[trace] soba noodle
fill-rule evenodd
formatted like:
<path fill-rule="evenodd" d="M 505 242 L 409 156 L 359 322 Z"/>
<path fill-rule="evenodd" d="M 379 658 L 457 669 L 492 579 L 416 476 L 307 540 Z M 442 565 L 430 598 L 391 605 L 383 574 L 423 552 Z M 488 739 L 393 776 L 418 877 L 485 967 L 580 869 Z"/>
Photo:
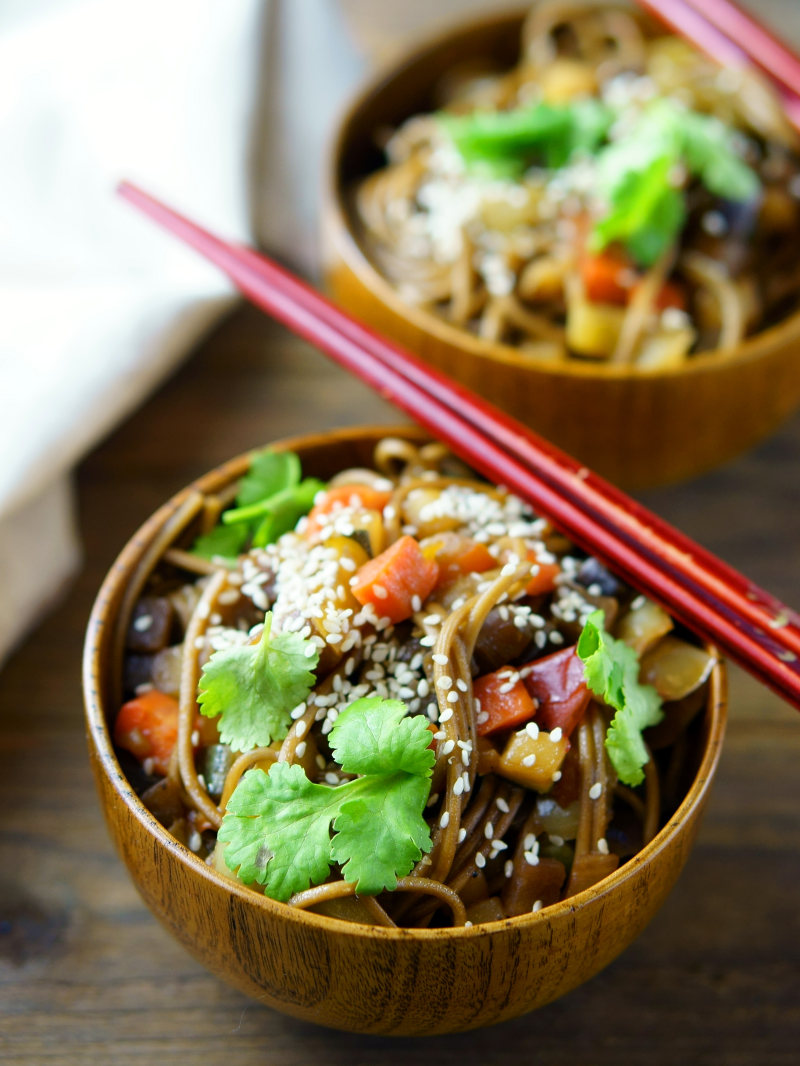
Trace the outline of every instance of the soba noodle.
<path fill-rule="evenodd" d="M 655 369 L 678 366 L 690 355 L 706 351 L 729 352 L 746 337 L 776 322 L 798 308 L 800 273 L 795 250 L 800 234 L 800 163 L 797 140 L 771 90 L 752 71 L 723 70 L 674 36 L 666 36 L 624 5 L 556 0 L 537 3 L 523 24 L 519 63 L 508 72 L 446 75 L 440 112 L 410 117 L 386 143 L 387 165 L 363 178 L 353 191 L 353 210 L 360 242 L 371 261 L 407 301 L 491 342 L 512 346 L 521 358 L 554 361 L 568 356 Z M 724 122 L 734 150 L 758 177 L 759 192 L 741 202 L 710 190 L 697 177 L 673 167 L 667 180 L 682 187 L 685 217 L 665 253 L 655 262 L 640 260 L 616 243 L 605 250 L 602 279 L 587 271 L 586 228 L 609 208 L 598 191 L 596 154 L 576 152 L 559 167 L 529 157 L 514 176 L 479 169 L 461 156 L 447 125 L 447 117 L 515 114 L 539 101 L 558 108 L 589 100 L 600 102 L 616 114 L 603 144 L 618 144 L 655 100 Z"/>
<path fill-rule="evenodd" d="M 486 733 L 487 711 L 475 696 L 475 685 L 505 670 L 512 685 L 571 649 L 587 616 L 598 609 L 639 656 L 644 678 L 664 692 L 666 719 L 682 739 L 700 707 L 713 657 L 674 634 L 671 619 L 573 547 L 512 494 L 472 477 L 439 445 L 418 446 L 390 437 L 377 445 L 374 469 L 343 470 L 327 488 L 368 486 L 388 501 L 371 509 L 355 493 L 312 526 L 307 516 L 272 544 L 247 550 L 237 560 L 201 562 L 188 548 L 201 530 L 204 501 L 197 493 L 187 499 L 141 562 L 121 623 L 119 643 L 125 644 L 124 695 L 130 707 L 152 690 L 175 705 L 177 728 L 169 761 L 160 770 L 151 757 L 146 728 L 116 725 L 115 740 L 145 803 L 176 837 L 230 878 L 216 834 L 242 777 L 283 763 L 300 764 L 311 781 L 339 785 L 349 778 L 334 761 L 327 738 L 339 714 L 354 701 L 369 695 L 403 700 L 406 714 L 429 722 L 436 756 L 425 814 L 433 844 L 392 890 L 365 899 L 334 865 L 329 879 L 292 895 L 289 905 L 374 924 L 421 926 L 487 921 L 539 909 L 599 881 L 646 844 L 680 800 L 682 755 L 674 738 L 655 735 L 641 787 L 622 785 L 607 753 L 606 735 L 613 710 L 587 692 L 570 740 L 557 728 L 541 734 L 535 718 Z M 272 611 L 273 632 L 297 632 L 320 649 L 313 688 L 295 709 L 284 739 L 239 752 L 220 742 L 215 719 L 198 718 L 198 685 L 204 665 L 218 650 L 260 641 L 265 610 Z M 446 538 L 455 536 L 484 552 L 476 569 L 447 564 L 428 597 L 413 603 L 410 617 L 395 623 L 358 603 L 336 576 L 354 572 L 353 553 L 374 556 L 408 535 L 439 560 Z M 542 743 L 535 785 L 508 752 L 514 738 Z M 659 650 L 665 640 L 682 649 L 685 679 L 660 675 Z M 542 584 L 531 583 L 548 566 L 551 577 Z"/>

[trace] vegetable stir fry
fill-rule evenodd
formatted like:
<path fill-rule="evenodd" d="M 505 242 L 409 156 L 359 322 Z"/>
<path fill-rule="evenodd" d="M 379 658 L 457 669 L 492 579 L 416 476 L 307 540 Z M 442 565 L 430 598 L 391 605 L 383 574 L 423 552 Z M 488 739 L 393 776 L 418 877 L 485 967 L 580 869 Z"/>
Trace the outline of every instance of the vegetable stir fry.
<path fill-rule="evenodd" d="M 516 67 L 507 73 L 448 79 L 448 96 L 441 110 L 409 119 L 386 143 L 387 166 L 365 178 L 354 192 L 354 207 L 361 240 L 371 260 L 407 300 L 489 340 L 510 344 L 538 359 L 583 358 L 656 369 L 677 366 L 697 351 L 733 349 L 741 340 L 797 309 L 800 283 L 794 248 L 800 235 L 800 160 L 797 139 L 770 90 L 751 72 L 722 70 L 676 37 L 657 35 L 642 17 L 616 4 L 541 2 L 534 7 L 523 28 L 522 54 Z"/>
<path fill-rule="evenodd" d="M 418 446 L 389 437 L 377 445 L 373 467 L 348 469 L 326 483 L 304 476 L 296 454 L 268 451 L 255 455 L 234 499 L 198 498 L 188 509 L 177 539 L 174 527 L 154 571 L 140 575 L 144 591 L 132 612 L 126 635 L 125 698 L 114 724 L 114 742 L 146 805 L 175 836 L 216 869 L 279 901 L 362 922 L 415 927 L 485 922 L 541 909 L 600 880 L 637 852 L 674 810 L 686 785 L 686 733 L 703 702 L 714 657 L 679 634 L 667 614 L 578 551 L 510 492 L 479 480 L 437 444 Z"/>

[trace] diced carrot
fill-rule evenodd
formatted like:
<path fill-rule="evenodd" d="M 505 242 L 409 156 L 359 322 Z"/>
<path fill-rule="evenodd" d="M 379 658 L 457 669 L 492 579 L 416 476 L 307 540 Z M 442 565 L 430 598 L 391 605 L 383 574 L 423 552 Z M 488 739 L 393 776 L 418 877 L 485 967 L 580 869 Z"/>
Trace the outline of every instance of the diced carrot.
<path fill-rule="evenodd" d="M 319 533 L 323 524 L 322 519 L 338 508 L 357 506 L 366 510 L 382 511 L 391 498 L 391 491 L 377 489 L 370 485 L 357 483 L 335 485 L 326 489 L 324 495 L 313 507 L 307 516 L 306 535 L 309 539 L 314 539 Z"/>
<path fill-rule="evenodd" d="M 532 596 L 542 595 L 552 592 L 556 585 L 556 579 L 562 570 L 557 562 L 546 562 L 539 560 L 534 551 L 528 557 L 537 563 L 537 568 L 532 574 L 526 586 L 525 591 L 527 595 Z"/>
<path fill-rule="evenodd" d="M 120 710 L 115 723 L 113 735 L 116 745 L 130 752 L 142 763 L 150 759 L 154 771 L 161 774 L 167 773 L 171 755 L 177 739 L 178 727 L 178 701 L 156 689 L 151 689 L 124 704 Z"/>
<path fill-rule="evenodd" d="M 607 250 L 595 255 L 587 254 L 581 257 L 580 268 L 585 294 L 590 302 L 626 306 L 635 295 L 644 280 L 629 259 L 620 252 Z M 682 287 L 675 281 L 665 281 L 656 297 L 655 304 L 657 309 L 675 308 L 686 310 L 686 294 Z"/>
<path fill-rule="evenodd" d="M 420 545 L 426 557 L 435 561 L 439 568 L 437 587 L 446 584 L 465 573 L 481 573 L 498 566 L 498 561 L 491 553 L 485 544 L 467 536 L 450 531 L 447 531 L 425 539 Z"/>
<path fill-rule="evenodd" d="M 439 575 L 439 568 L 435 561 L 426 558 L 417 540 L 409 535 L 403 535 L 383 552 L 363 565 L 357 572 L 351 584 L 352 593 L 362 605 L 371 604 L 380 617 L 387 617 L 394 623 L 405 620 L 413 614 L 416 601 L 424 602 L 435 586 Z"/>
<path fill-rule="evenodd" d="M 668 308 L 676 308 L 680 310 L 686 310 L 686 294 L 684 289 L 677 282 L 671 281 L 665 281 L 655 300 L 655 305 L 658 310 L 662 311 Z M 629 292 L 632 299 L 642 282 L 638 281 Z"/>
<path fill-rule="evenodd" d="M 524 683 L 516 677 L 516 670 L 512 667 L 504 667 L 499 670 L 476 679 L 473 683 L 473 695 L 480 703 L 480 711 L 477 724 L 477 735 L 483 736 L 496 732 L 517 728 L 533 718 L 536 712 L 536 705 Z"/>
<path fill-rule="evenodd" d="M 551 731 L 558 726 L 565 736 L 569 736 L 582 717 L 589 702 L 591 694 L 586 684 L 584 665 L 578 655 L 575 647 L 568 647 L 526 665 L 522 671 L 524 682 L 530 694 L 538 702 L 537 721 L 541 728 Z"/>
<path fill-rule="evenodd" d="M 586 254 L 581 259 L 581 276 L 587 299 L 593 302 L 613 304 L 623 306 L 629 302 L 631 291 L 637 280 L 637 276 L 628 259 L 611 251 L 605 251 L 595 255 Z"/>

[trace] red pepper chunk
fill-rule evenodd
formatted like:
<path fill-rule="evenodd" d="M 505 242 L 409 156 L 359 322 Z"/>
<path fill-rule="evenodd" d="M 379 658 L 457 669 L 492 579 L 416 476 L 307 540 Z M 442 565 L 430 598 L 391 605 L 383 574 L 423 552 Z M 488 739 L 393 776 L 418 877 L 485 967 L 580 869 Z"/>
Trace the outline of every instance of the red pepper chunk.
<path fill-rule="evenodd" d="M 426 557 L 416 539 L 405 534 L 392 544 L 383 552 L 363 565 L 356 574 L 351 584 L 351 592 L 362 605 L 372 605 L 380 617 L 388 617 L 392 623 L 398 623 L 408 618 L 414 613 L 416 600 L 423 603 L 436 585 L 439 574 L 438 564 Z"/>
<path fill-rule="evenodd" d="M 536 719 L 541 729 L 550 732 L 559 726 L 564 736 L 569 736 L 581 719 L 591 698 L 591 694 L 585 680 L 584 665 L 573 645 L 528 664 L 521 671 L 527 691 L 538 703 Z"/>
<path fill-rule="evenodd" d="M 515 668 L 507 666 L 478 678 L 473 683 L 473 695 L 480 703 L 477 725 L 477 736 L 484 736 L 494 733 L 518 728 L 535 716 L 537 707 L 525 685 L 518 677 Z"/>
<path fill-rule="evenodd" d="M 124 704 L 121 708 L 114 724 L 113 739 L 117 746 L 132 753 L 142 763 L 151 759 L 153 771 L 160 774 L 167 774 L 171 755 L 177 740 L 179 706 L 175 699 L 155 689 L 151 689 Z"/>

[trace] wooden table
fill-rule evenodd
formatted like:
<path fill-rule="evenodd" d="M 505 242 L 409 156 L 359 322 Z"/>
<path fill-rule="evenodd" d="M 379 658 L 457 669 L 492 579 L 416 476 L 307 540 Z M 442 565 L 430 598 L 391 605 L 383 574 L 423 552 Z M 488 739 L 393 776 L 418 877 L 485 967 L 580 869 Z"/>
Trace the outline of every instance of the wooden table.
<path fill-rule="evenodd" d="M 223 323 L 165 388 L 83 463 L 78 473 L 81 524 L 85 535 L 87 563 L 54 612 L 17 652 L 0 675 L 0 1059 L 4 1066 L 82 1066 L 137 1063 L 300 1066 L 313 1061 L 351 1066 L 404 1063 L 431 1050 L 429 1043 L 334 1034 L 252 1004 L 200 968 L 156 922 L 140 901 L 107 839 L 85 755 L 79 674 L 83 630 L 94 594 L 117 550 L 155 506 L 197 474 L 238 452 L 294 432 L 359 422 L 398 422 L 392 410 L 313 351 L 244 307 Z M 800 1058 L 800 725 L 796 712 L 736 670 L 732 671 L 730 725 L 716 785 L 695 851 L 672 897 L 639 941 L 597 979 L 551 1007 L 491 1030 L 437 1040 L 432 1052 L 438 1064 L 579 1063 L 795 1064 Z M 800 515 L 797 473 L 800 468 L 800 417 L 755 453 L 692 484 L 648 493 L 646 503 L 788 602 L 800 605 Z"/>

